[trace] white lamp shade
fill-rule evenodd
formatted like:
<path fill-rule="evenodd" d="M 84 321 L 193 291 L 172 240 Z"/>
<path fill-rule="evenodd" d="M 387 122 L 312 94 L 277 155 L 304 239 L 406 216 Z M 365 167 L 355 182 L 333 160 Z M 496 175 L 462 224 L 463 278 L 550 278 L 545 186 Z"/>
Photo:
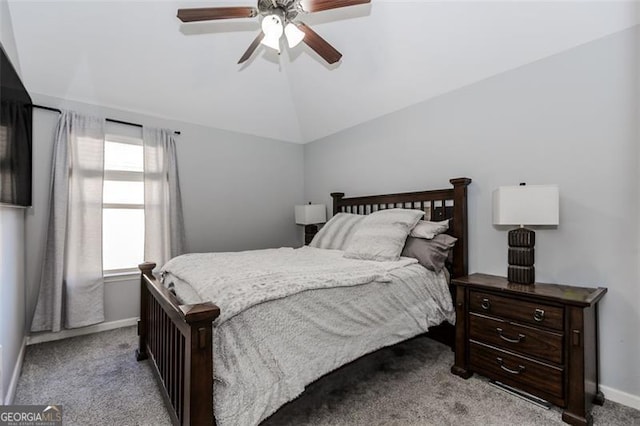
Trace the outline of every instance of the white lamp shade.
<path fill-rule="evenodd" d="M 296 46 L 301 42 L 302 42 L 306 34 L 298 28 L 295 24 L 289 22 L 284 29 L 285 36 L 286 36 L 289 48 L 292 48 Z"/>
<path fill-rule="evenodd" d="M 493 224 L 498 225 L 559 225 L 559 187 L 556 185 L 524 185 L 522 186 L 506 186 L 500 187 L 493 192 Z"/>
<path fill-rule="evenodd" d="M 304 225 L 317 224 L 326 222 L 326 209 L 325 205 L 319 204 L 309 204 L 307 205 L 299 205 L 295 206 L 295 218 L 296 224 Z"/>
<path fill-rule="evenodd" d="M 262 39 L 261 44 L 262 44 L 275 50 L 279 52 L 280 52 L 280 37 L 270 36 L 267 35 Z"/>
<path fill-rule="evenodd" d="M 279 16 L 275 15 L 268 15 L 263 18 L 261 25 L 263 32 L 265 35 L 260 44 L 262 44 L 278 51 L 280 51 L 280 39 L 283 33 L 282 21 Z"/>
<path fill-rule="evenodd" d="M 278 37 L 278 38 L 282 35 L 283 31 L 282 21 L 280 17 L 274 14 L 264 17 L 261 23 L 261 27 L 266 36 L 271 36 Z"/>

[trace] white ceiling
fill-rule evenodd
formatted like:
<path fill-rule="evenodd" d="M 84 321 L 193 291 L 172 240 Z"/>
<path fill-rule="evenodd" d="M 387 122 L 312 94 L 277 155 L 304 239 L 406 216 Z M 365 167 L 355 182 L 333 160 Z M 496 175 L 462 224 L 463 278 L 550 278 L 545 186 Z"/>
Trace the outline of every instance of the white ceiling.
<path fill-rule="evenodd" d="M 635 2 L 601 1 L 443 1 L 374 1 L 370 4 L 306 15 L 302 19 L 345 55 L 337 66 L 328 66 L 304 44 L 279 56 L 262 46 L 248 63 L 241 67 L 236 63 L 258 32 L 258 18 L 183 25 L 175 16 L 177 8 L 254 4 L 253 0 L 203 1 L 11 1 L 10 8 L 23 79 L 28 89 L 33 92 L 293 142 L 311 141 L 472 83 L 635 25 L 638 18 Z"/>

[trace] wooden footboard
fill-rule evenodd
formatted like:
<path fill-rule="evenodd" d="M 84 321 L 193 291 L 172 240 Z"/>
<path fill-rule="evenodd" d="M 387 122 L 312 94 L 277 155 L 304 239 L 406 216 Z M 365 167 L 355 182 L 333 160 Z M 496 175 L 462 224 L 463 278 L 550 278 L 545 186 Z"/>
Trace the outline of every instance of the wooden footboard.
<path fill-rule="evenodd" d="M 144 263 L 139 266 L 141 273 L 140 319 L 138 323 L 139 346 L 135 353 L 138 361 L 150 358 L 155 375 L 161 385 L 161 391 L 168 407 L 172 407 L 170 414 L 175 425 L 214 425 L 212 389 L 213 385 L 212 340 L 212 321 L 220 315 L 220 309 L 212 303 L 205 303 L 193 305 L 181 305 L 175 296 L 165 288 L 154 276 L 152 272 L 156 263 Z"/>

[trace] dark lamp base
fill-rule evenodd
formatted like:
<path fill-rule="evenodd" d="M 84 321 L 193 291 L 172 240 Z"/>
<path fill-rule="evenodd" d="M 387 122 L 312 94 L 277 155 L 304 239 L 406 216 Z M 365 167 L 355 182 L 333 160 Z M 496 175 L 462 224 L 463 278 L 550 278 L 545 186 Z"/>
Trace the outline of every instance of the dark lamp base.
<path fill-rule="evenodd" d="M 508 232 L 508 239 L 509 246 L 508 257 L 508 281 L 513 283 L 524 284 L 533 284 L 535 280 L 534 255 L 535 235 L 535 231 L 525 228 L 519 228 Z"/>
<path fill-rule="evenodd" d="M 535 281 L 535 270 L 534 266 L 527 267 L 523 266 L 517 266 L 509 265 L 508 270 L 508 281 L 513 283 L 524 284 L 533 284 Z"/>
<path fill-rule="evenodd" d="M 318 231 L 318 226 L 314 224 L 312 225 L 305 225 L 304 232 L 305 230 L 305 245 L 308 245 L 313 239 L 315 235 Z"/>

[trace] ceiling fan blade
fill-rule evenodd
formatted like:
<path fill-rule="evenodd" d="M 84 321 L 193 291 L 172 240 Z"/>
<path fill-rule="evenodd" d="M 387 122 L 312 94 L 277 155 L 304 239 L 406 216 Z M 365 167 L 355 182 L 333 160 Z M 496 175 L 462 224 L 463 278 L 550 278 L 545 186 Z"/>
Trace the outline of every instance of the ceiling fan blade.
<path fill-rule="evenodd" d="M 177 15 L 178 18 L 183 22 L 187 22 L 202 21 L 224 19 L 245 18 L 249 18 L 257 16 L 258 12 L 254 7 L 214 7 L 210 8 L 201 8 L 179 9 Z"/>
<path fill-rule="evenodd" d="M 248 48 L 240 59 L 238 63 L 238 64 L 242 64 L 250 58 L 265 36 L 264 32 L 261 31 Z"/>
<path fill-rule="evenodd" d="M 302 0 L 301 5 L 303 10 L 307 12 L 315 12 L 338 8 L 370 3 L 371 0 Z"/>
<path fill-rule="evenodd" d="M 303 23 L 296 23 L 295 25 L 302 31 L 305 33 L 304 42 L 317 53 L 327 62 L 331 64 L 338 62 L 343 55 L 339 52 L 309 27 Z"/>

